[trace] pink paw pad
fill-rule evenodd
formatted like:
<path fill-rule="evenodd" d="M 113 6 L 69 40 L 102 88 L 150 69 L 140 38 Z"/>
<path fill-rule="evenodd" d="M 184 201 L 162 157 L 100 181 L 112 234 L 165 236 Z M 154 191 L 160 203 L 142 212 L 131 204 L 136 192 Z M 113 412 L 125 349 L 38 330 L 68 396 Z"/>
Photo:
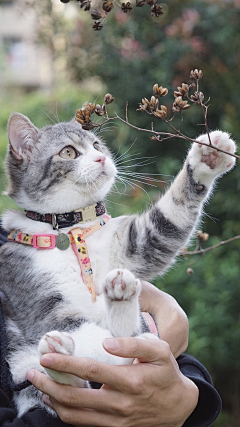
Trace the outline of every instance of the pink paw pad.
<path fill-rule="evenodd" d="M 221 137 L 222 136 L 217 136 L 219 137 L 216 137 L 214 141 L 213 140 L 214 145 L 217 145 L 218 144 Z"/>

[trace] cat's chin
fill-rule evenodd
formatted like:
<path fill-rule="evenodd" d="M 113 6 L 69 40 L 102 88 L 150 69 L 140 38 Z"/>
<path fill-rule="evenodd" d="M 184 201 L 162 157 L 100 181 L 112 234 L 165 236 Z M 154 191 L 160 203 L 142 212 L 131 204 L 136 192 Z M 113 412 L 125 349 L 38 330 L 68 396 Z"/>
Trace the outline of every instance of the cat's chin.
<path fill-rule="evenodd" d="M 110 178 L 102 187 L 97 188 L 96 185 L 88 186 L 88 192 L 85 192 L 83 188 L 76 187 L 70 191 L 68 187 L 60 189 L 57 194 L 50 194 L 43 196 L 37 200 L 30 199 L 24 190 L 21 190 L 18 194 L 14 199 L 19 206 L 20 207 L 26 210 L 37 212 L 41 214 L 45 214 L 47 213 L 54 214 L 52 213 L 59 214 L 69 212 L 79 209 L 82 209 L 93 204 L 104 200 L 106 196 L 109 192 L 114 182 L 114 178 Z"/>

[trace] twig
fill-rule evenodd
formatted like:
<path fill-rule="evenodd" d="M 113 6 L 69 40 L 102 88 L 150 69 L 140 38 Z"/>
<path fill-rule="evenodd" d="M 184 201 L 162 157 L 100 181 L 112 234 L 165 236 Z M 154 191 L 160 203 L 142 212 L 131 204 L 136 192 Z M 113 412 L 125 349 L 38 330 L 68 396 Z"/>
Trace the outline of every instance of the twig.
<path fill-rule="evenodd" d="M 203 254 L 209 251 L 226 244 L 236 240 L 239 239 L 240 239 L 240 235 L 237 235 L 227 240 L 219 242 L 218 244 L 214 245 L 204 249 L 196 250 L 192 251 L 188 251 L 184 250 L 181 255 L 184 256 L 200 254 Z"/>

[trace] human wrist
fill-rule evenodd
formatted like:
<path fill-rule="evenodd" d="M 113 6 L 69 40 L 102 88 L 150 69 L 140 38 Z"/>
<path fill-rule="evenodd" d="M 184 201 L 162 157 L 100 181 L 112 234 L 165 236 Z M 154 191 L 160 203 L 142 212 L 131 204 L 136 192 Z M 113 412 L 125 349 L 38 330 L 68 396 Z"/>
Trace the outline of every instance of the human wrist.
<path fill-rule="evenodd" d="M 196 384 L 190 379 L 186 377 L 180 372 L 180 374 L 181 388 L 179 392 L 181 397 L 181 404 L 183 420 L 183 424 L 188 419 L 193 412 L 197 406 L 199 397 L 199 390 Z"/>

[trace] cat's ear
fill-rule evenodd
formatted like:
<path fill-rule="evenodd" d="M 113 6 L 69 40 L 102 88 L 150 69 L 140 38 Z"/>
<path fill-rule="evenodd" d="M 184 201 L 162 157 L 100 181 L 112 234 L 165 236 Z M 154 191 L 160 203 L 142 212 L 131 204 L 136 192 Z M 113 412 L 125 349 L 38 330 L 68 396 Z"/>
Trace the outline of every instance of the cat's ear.
<path fill-rule="evenodd" d="M 11 153 L 19 160 L 23 160 L 25 158 L 30 159 L 32 150 L 37 140 L 38 135 L 39 131 L 27 117 L 19 113 L 13 113 L 10 118 L 8 122 L 8 135 Z"/>

